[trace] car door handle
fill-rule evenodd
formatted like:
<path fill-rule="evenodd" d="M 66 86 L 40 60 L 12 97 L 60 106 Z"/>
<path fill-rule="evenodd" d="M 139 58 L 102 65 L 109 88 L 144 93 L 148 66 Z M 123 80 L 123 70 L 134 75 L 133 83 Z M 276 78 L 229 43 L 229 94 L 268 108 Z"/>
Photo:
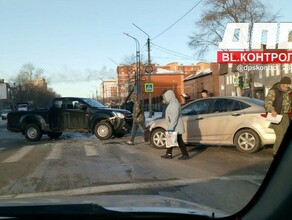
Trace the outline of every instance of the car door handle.
<path fill-rule="evenodd" d="M 236 117 L 242 115 L 239 113 L 235 113 L 231 115 L 234 116 Z"/>
<path fill-rule="evenodd" d="M 205 119 L 203 117 L 200 117 L 196 118 L 196 120 L 200 120 Z"/>

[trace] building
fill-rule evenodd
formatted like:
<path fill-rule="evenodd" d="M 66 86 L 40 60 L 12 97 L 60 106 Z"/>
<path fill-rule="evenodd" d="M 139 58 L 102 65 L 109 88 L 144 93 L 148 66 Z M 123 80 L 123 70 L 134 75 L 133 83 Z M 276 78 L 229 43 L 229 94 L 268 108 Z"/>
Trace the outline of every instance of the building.
<path fill-rule="evenodd" d="M 178 71 L 178 72 L 167 70 L 160 68 L 156 68 L 152 75 L 151 76 L 151 83 L 153 83 L 153 91 L 150 96 L 148 95 L 150 94 L 146 92 L 145 87 L 146 84 L 149 83 L 148 76 L 144 74 L 141 78 L 140 82 L 141 90 L 141 98 L 143 102 L 143 106 L 144 106 L 146 111 L 149 107 L 148 105 L 149 103 L 149 98 L 151 96 L 152 109 L 155 111 L 161 111 L 162 97 L 162 95 L 165 91 L 170 89 L 173 90 L 176 95 L 176 96 L 180 103 L 185 103 L 185 98 L 183 97 L 184 91 L 184 83 L 183 85 L 184 74 L 182 71 Z"/>
<path fill-rule="evenodd" d="M 170 89 L 174 90 L 177 98 L 183 104 L 187 102 L 201 97 L 201 91 L 204 89 L 208 90 L 210 96 L 246 96 L 260 99 L 264 99 L 269 89 L 284 76 L 288 76 L 292 78 L 292 64 L 272 65 L 248 65 L 222 64 L 201 62 L 195 65 L 179 65 L 176 61 L 163 66 L 153 64 L 151 67 L 151 83 L 153 83 L 153 93 L 150 94 L 145 91 L 145 84 L 149 82 L 149 76 L 146 71 L 147 65 L 141 65 L 138 85 L 140 85 L 140 91 L 139 96 L 145 106 L 145 110 L 149 109 L 149 99 L 151 96 L 151 103 L 153 111 L 160 111 L 161 96 L 165 90 Z M 135 64 L 128 66 L 119 66 L 118 81 L 118 94 L 125 100 L 131 90 L 134 90 L 137 69 Z M 247 66 L 254 69 L 249 71 L 242 69 L 238 69 Z"/>
<path fill-rule="evenodd" d="M 221 64 L 219 68 L 219 96 L 247 96 L 257 98 L 263 100 L 267 94 L 269 89 L 283 77 L 288 76 L 292 79 L 292 74 L 291 67 L 292 69 L 292 64 L 264 65 L 241 65 L 241 66 L 234 64 Z M 245 70 L 245 66 L 254 70 Z"/>
<path fill-rule="evenodd" d="M 189 100 L 194 100 L 198 98 L 201 98 L 201 91 L 204 89 L 208 90 L 209 95 L 212 96 L 219 96 L 219 86 L 218 88 L 219 80 L 219 71 L 218 64 L 216 63 L 211 63 L 209 64 L 210 68 L 206 69 L 199 70 L 192 74 L 188 76 L 184 79 L 184 88 L 185 93 L 189 98 Z"/>
<path fill-rule="evenodd" d="M 220 64 L 219 71 L 219 89 L 220 87 L 219 96 L 246 96 L 261 99 L 263 100 L 267 94 L 269 89 L 283 77 L 288 76 L 292 79 L 292 64 Z M 261 47 L 261 51 L 265 52 L 269 52 L 271 50 L 266 49 L 266 45 L 262 43 Z M 292 40 L 292 32 L 290 32 L 288 40 L 290 43 Z"/>
<path fill-rule="evenodd" d="M 109 80 L 103 80 L 99 87 L 99 96 L 102 100 L 103 104 L 108 105 L 108 103 L 114 102 L 118 102 L 119 98 L 117 88 L 117 79 L 111 79 Z"/>
<path fill-rule="evenodd" d="M 183 72 L 185 76 L 188 76 L 195 73 L 199 70 L 206 69 L 210 68 L 210 63 L 204 62 L 199 62 L 196 64 L 186 65 L 180 64 L 179 66 L 178 62 L 173 62 L 163 66 L 157 65 L 156 64 L 156 68 L 159 68 L 172 71 L 179 72 Z"/>
<path fill-rule="evenodd" d="M 179 65 L 178 62 L 173 62 L 166 65 L 151 64 L 150 69 L 147 64 L 140 63 L 139 68 L 136 63 L 131 65 L 122 65 L 117 68 L 118 82 L 118 94 L 120 94 L 121 100 L 126 100 L 131 91 L 138 92 L 140 98 L 145 104 L 149 103 L 149 97 L 151 96 L 152 103 L 156 103 L 161 102 L 161 94 L 167 89 L 174 89 L 175 93 L 177 97 L 181 103 L 185 103 L 188 97 L 185 94 L 183 81 L 185 77 L 187 77 L 192 74 L 194 74 L 199 70 L 210 68 L 210 64 L 205 62 L 200 62 L 196 64 L 186 65 Z M 150 79 L 154 86 L 154 92 L 150 95 L 144 91 L 145 83 L 149 83 L 149 72 L 151 72 Z M 139 89 L 135 88 L 135 83 L 137 84 Z"/>
<path fill-rule="evenodd" d="M 121 99 L 125 99 L 129 93 L 130 91 L 134 86 L 135 81 L 136 65 L 132 64 L 134 65 L 124 65 L 118 66 L 117 71 L 118 78 L 117 83 L 117 92 L 120 96 Z"/>

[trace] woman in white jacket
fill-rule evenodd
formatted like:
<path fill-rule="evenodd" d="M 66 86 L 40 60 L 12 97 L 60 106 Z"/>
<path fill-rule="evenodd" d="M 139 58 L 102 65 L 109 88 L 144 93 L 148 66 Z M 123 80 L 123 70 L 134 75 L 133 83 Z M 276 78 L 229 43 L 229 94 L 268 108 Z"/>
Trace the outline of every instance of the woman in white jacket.
<path fill-rule="evenodd" d="M 167 123 L 167 130 L 170 131 L 174 131 L 178 133 L 177 139 L 180 150 L 181 150 L 182 156 L 177 159 L 180 159 L 185 160 L 190 159 L 189 155 L 186 149 L 185 143 L 183 142 L 182 135 L 185 132 L 183 122 L 181 116 L 181 108 L 180 104 L 176 98 L 174 93 L 172 90 L 168 90 L 163 94 L 163 98 L 167 106 L 165 113 L 165 119 Z M 171 148 L 167 148 L 166 154 L 161 156 L 161 158 L 168 159 L 172 159 L 172 153 L 173 147 L 169 147 Z"/>

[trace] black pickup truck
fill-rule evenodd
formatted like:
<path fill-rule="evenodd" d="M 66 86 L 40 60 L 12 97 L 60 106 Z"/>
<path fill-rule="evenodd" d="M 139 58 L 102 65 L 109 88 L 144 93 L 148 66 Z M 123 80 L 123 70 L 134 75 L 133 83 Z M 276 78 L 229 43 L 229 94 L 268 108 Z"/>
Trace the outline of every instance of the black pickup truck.
<path fill-rule="evenodd" d="M 93 99 L 85 98 L 64 97 L 53 99 L 49 108 L 26 111 L 20 111 L 10 112 L 7 116 L 7 130 L 15 132 L 22 132 L 22 133 L 28 141 L 39 141 L 44 133 L 51 138 L 57 138 L 61 136 L 63 132 L 69 132 L 94 133 L 96 137 L 102 140 L 110 139 L 113 135 L 117 137 L 121 137 L 130 131 L 132 124 L 132 112 L 122 109 L 117 109 L 107 108 Z"/>

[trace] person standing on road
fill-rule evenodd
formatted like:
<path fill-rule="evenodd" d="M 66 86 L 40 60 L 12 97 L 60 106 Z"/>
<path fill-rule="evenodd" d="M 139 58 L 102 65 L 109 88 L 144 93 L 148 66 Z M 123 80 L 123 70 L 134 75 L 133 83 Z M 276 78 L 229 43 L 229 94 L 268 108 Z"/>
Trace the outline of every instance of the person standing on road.
<path fill-rule="evenodd" d="M 271 128 L 273 128 L 276 136 L 276 140 L 273 146 L 273 155 L 274 157 L 277 152 L 279 147 L 286 132 L 290 122 L 288 114 L 291 110 L 291 99 L 289 95 L 290 91 L 291 93 L 291 88 L 289 87 L 291 83 L 291 78 L 284 76 L 278 83 L 274 84 L 272 88 L 269 91 L 265 99 L 265 107 L 266 111 L 270 113 L 275 118 L 278 114 L 283 116 L 281 121 L 279 124 L 271 123 Z"/>
<path fill-rule="evenodd" d="M 133 93 L 131 97 L 131 99 L 133 103 L 133 123 L 131 132 L 131 136 L 130 140 L 127 141 L 127 144 L 132 145 L 134 144 L 134 140 L 138 129 L 140 127 L 144 134 L 145 128 L 145 118 L 143 109 L 141 104 L 136 93 Z"/>
<path fill-rule="evenodd" d="M 182 134 L 185 132 L 183 122 L 181 116 L 181 108 L 180 104 L 176 98 L 174 92 L 171 90 L 167 90 L 163 95 L 164 100 L 167 105 L 165 113 L 165 118 L 167 125 L 167 130 L 170 131 L 175 131 L 178 133 L 177 140 L 180 149 L 182 154 L 183 155 L 177 159 L 185 160 L 190 159 L 188 152 L 187 152 L 185 144 L 182 138 Z M 161 158 L 168 159 L 172 159 L 172 153 L 173 147 L 169 147 L 171 148 L 167 148 L 166 154 L 161 156 Z"/>

